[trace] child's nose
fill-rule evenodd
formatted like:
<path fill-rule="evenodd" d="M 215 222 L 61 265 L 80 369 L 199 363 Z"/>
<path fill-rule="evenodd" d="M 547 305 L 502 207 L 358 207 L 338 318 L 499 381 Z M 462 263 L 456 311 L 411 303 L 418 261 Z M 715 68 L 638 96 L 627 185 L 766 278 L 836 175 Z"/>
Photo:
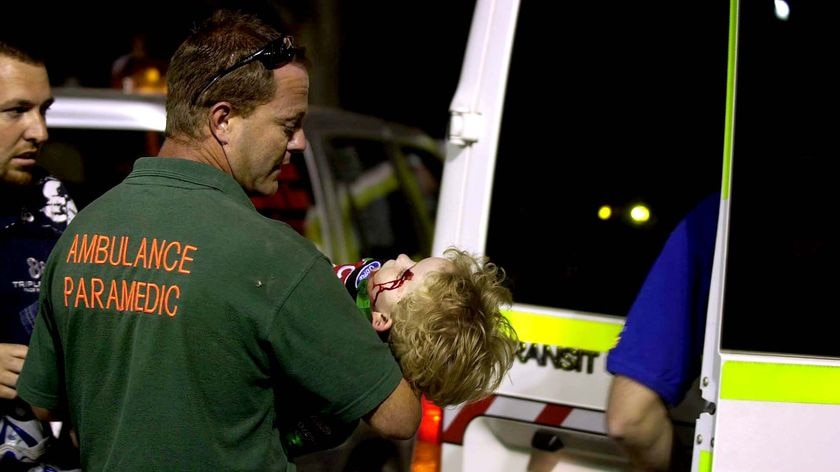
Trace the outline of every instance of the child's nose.
<path fill-rule="evenodd" d="M 414 261 L 411 258 L 404 254 L 400 254 L 397 259 L 397 262 L 404 265 L 406 264 L 413 265 Z"/>

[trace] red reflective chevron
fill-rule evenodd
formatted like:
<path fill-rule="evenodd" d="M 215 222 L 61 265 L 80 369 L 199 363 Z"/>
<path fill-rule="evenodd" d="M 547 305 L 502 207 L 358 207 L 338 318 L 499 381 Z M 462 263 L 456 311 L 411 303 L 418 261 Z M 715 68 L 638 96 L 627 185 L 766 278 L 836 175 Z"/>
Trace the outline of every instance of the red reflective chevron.
<path fill-rule="evenodd" d="M 603 426 L 603 412 L 601 411 L 543 402 L 499 395 L 494 395 L 482 401 L 445 409 L 444 414 L 442 441 L 450 444 L 463 445 L 465 431 L 472 420 L 480 416 L 509 419 L 552 427 L 563 427 L 600 434 L 605 434 Z"/>

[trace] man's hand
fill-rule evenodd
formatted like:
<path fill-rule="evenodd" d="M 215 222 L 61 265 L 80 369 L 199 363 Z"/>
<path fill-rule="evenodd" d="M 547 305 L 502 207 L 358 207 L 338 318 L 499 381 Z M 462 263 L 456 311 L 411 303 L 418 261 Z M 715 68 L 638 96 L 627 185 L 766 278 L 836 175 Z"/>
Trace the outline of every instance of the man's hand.
<path fill-rule="evenodd" d="M 28 349 L 27 345 L 0 343 L 0 399 L 15 399 L 17 396 L 16 384 L 20 373 L 21 372 Z"/>

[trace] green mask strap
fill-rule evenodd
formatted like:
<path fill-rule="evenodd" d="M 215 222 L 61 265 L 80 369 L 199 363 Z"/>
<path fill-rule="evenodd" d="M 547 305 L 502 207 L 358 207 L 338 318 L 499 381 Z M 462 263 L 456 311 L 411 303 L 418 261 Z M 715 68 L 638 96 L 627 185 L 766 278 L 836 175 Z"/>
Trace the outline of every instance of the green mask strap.
<path fill-rule="evenodd" d="M 356 305 L 366 317 L 369 323 L 372 323 L 372 312 L 371 303 L 367 288 L 369 279 L 366 278 L 360 282 L 356 298 Z"/>

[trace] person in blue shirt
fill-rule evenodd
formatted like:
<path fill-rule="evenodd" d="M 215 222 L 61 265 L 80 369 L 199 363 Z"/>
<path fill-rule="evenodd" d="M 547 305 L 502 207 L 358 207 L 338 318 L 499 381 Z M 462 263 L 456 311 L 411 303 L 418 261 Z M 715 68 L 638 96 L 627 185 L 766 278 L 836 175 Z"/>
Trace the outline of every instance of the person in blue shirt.
<path fill-rule="evenodd" d="M 640 469 L 653 471 L 682 470 L 686 467 L 684 455 L 673 453 L 676 443 L 668 409 L 680 403 L 699 374 L 700 370 L 712 268 L 714 256 L 720 194 L 716 193 L 708 196 L 686 215 L 672 232 L 648 274 L 627 316 L 625 324 L 617 343 L 607 356 L 607 370 L 614 375 L 610 390 L 606 414 L 608 434 L 624 449 L 633 464 Z"/>

